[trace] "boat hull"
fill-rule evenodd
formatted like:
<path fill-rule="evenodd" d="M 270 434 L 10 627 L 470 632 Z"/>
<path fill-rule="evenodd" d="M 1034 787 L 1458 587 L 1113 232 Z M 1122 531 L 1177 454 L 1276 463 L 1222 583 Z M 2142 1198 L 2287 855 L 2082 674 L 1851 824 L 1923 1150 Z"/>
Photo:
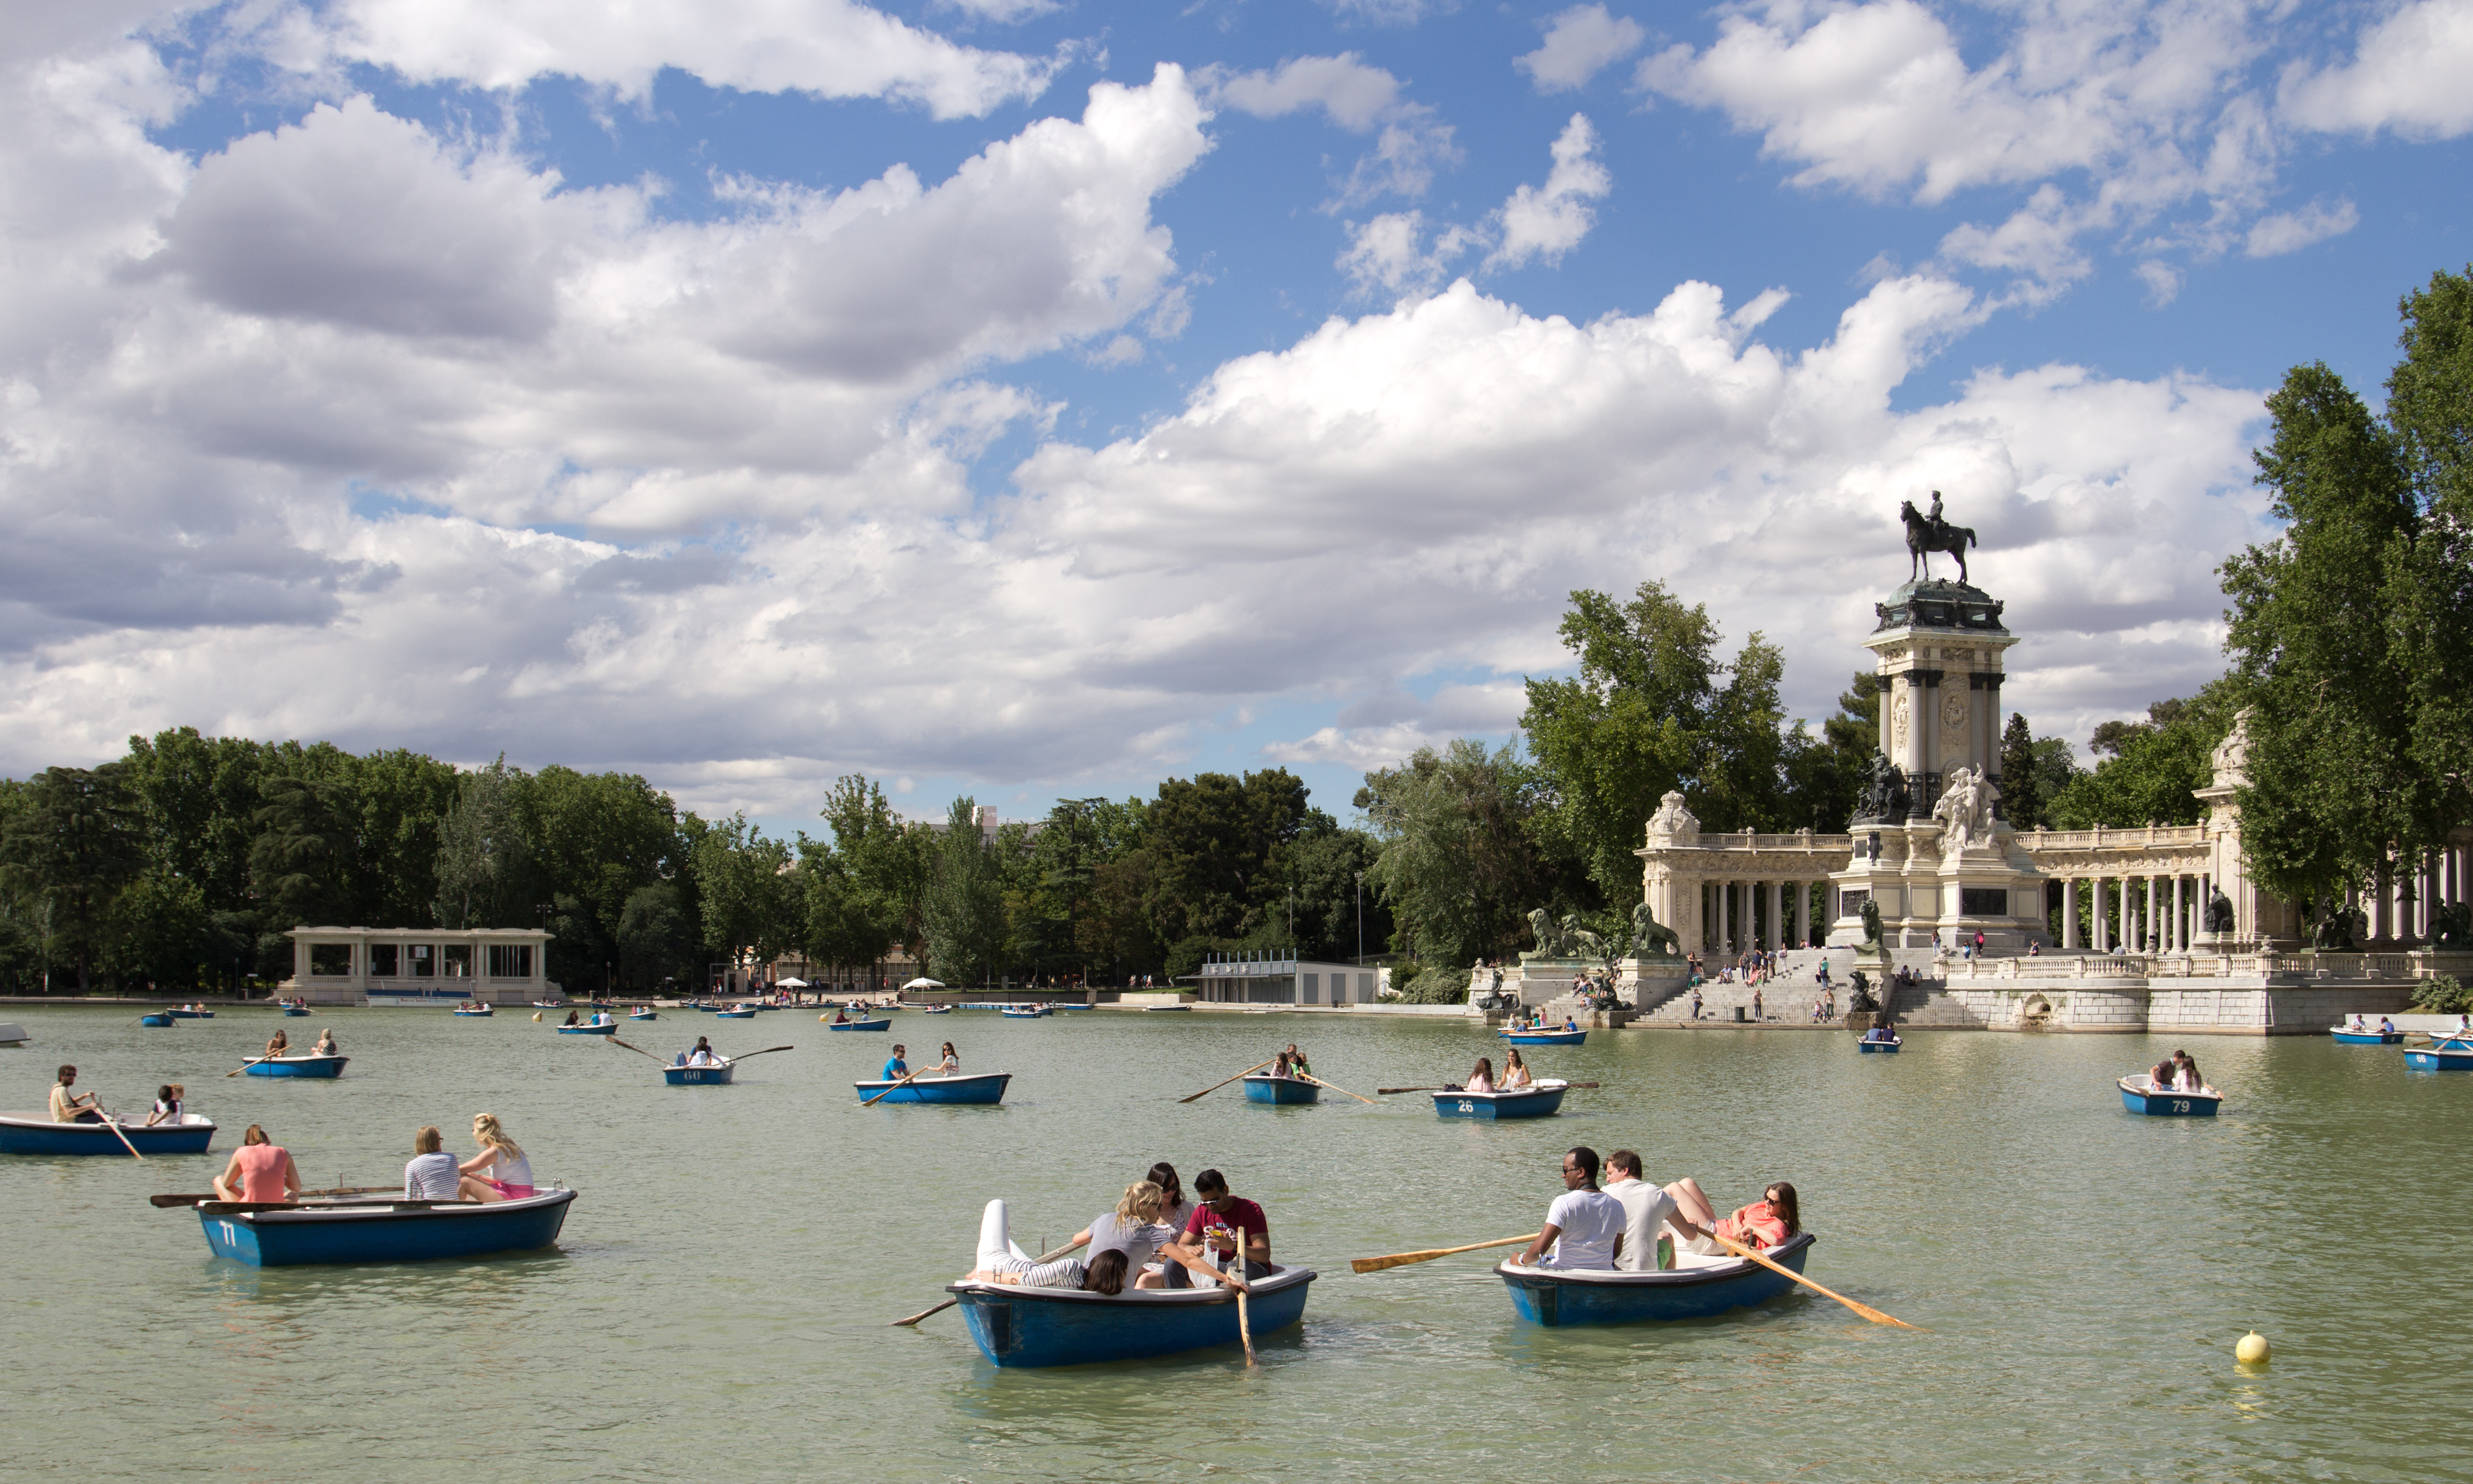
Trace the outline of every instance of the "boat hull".
<path fill-rule="evenodd" d="M 860 1020 L 836 1023 L 828 1022 L 827 1029 L 835 1032 L 880 1032 L 890 1030 L 890 1018 L 886 1017 L 871 1020 Z"/>
<path fill-rule="evenodd" d="M 614 1035 L 617 1027 L 614 1023 L 608 1025 L 578 1025 L 570 1026 L 563 1025 L 556 1027 L 558 1033 L 564 1035 Z"/>
<path fill-rule="evenodd" d="M 47 1113 L 0 1114 L 0 1154 L 49 1156 L 91 1156 L 129 1157 L 130 1151 L 105 1123 L 53 1123 Z M 131 1123 L 119 1126 L 139 1154 L 146 1156 L 207 1153 L 217 1125 L 200 1114 L 185 1114 L 180 1126 L 160 1125 L 150 1128 Z"/>
<path fill-rule="evenodd" d="M 728 1086 L 733 1081 L 735 1065 L 699 1066 L 665 1066 L 661 1069 L 668 1086 Z"/>
<path fill-rule="evenodd" d="M 1765 1302 L 1793 1286 L 1791 1280 L 1757 1264 L 1741 1261 L 1704 1270 L 1683 1269 L 1656 1273 L 1587 1275 L 1501 1263 L 1497 1268 L 1522 1319 L 1546 1327 L 1633 1324 L 1706 1318 Z M 1810 1233 L 1799 1233 L 1766 1254 L 1779 1264 L 1801 1274 L 1813 1239 Z"/>
<path fill-rule="evenodd" d="M 1109 1296 L 1072 1290 L 967 1284 L 952 1285 L 973 1340 L 989 1360 L 1003 1368 L 1037 1368 L 1151 1358 L 1239 1343 L 1235 1295 L 1221 1290 L 1142 1290 Z M 1316 1276 L 1311 1269 L 1283 1268 L 1252 1284 L 1246 1311 L 1250 1332 L 1257 1341 L 1301 1322 L 1309 1284 Z"/>
<path fill-rule="evenodd" d="M 1322 1089 L 1319 1085 L 1294 1078 L 1264 1076 L 1248 1076 L 1243 1079 L 1245 1096 L 1249 1102 L 1275 1105 L 1307 1105 L 1318 1103 Z"/>
<path fill-rule="evenodd" d="M 991 1105 L 1000 1103 L 1010 1083 L 1011 1072 L 938 1078 L 919 1077 L 898 1088 L 895 1081 L 859 1082 L 853 1085 L 861 1101 L 884 1093 L 879 1105 L 901 1103 Z"/>
<path fill-rule="evenodd" d="M 261 1077 L 286 1077 L 330 1079 L 339 1077 L 350 1058 L 339 1056 L 302 1056 L 257 1060 L 249 1064 L 246 1068 L 247 1075 Z"/>
<path fill-rule="evenodd" d="M 555 1190 L 522 1200 L 492 1203 L 405 1203 L 373 1207 L 299 1208 L 281 1210 L 215 1211 L 216 1202 L 200 1207 L 201 1225 L 214 1255 L 260 1267 L 321 1264 L 396 1262 L 466 1257 L 542 1248 L 556 1241 L 576 1191 Z"/>
<path fill-rule="evenodd" d="M 1531 1089 L 1509 1092 L 1477 1093 L 1448 1090 L 1431 1094 L 1436 1113 L 1442 1118 L 1491 1121 L 1550 1116 L 1559 1112 L 1569 1084 L 1551 1079 Z"/>
<path fill-rule="evenodd" d="M 1880 1041 L 1858 1040 L 1859 1050 L 1865 1054 L 1896 1054 L 1902 1047 L 1902 1040 L 1894 1040 L 1886 1041 Z"/>
<path fill-rule="evenodd" d="M 1584 1030 L 1573 1031 L 1525 1032 L 1501 1032 L 1501 1037 L 1515 1045 L 1530 1046 L 1547 1045 L 1583 1045 L 1588 1033 Z"/>
<path fill-rule="evenodd" d="M 2336 1044 L 2363 1045 L 2401 1044 L 2405 1039 L 2405 1033 L 2400 1031 L 2383 1033 L 2376 1031 L 2353 1031 L 2339 1027 L 2331 1028 L 2330 1037 Z"/>
<path fill-rule="evenodd" d="M 2473 1070 L 2473 1048 L 2453 1046 L 2444 1048 L 2415 1048 L 2405 1051 L 2405 1059 L 2409 1067 L 2425 1070 Z"/>
<path fill-rule="evenodd" d="M 2120 1079 L 2119 1086 L 2125 1110 L 2130 1113 L 2155 1116 L 2187 1117 L 2213 1117 L 2217 1115 L 2221 1098 L 2218 1095 L 2154 1089 L 2144 1074 L 2137 1077 Z"/>

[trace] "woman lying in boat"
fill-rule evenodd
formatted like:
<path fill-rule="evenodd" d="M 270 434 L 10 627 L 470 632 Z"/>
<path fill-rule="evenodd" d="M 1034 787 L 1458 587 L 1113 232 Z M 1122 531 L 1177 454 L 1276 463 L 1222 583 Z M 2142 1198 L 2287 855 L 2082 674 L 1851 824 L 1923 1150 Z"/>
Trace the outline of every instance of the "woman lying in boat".
<path fill-rule="evenodd" d="M 477 1185 L 483 1188 L 478 1199 L 489 1201 L 530 1198 L 536 1192 L 527 1156 L 505 1133 L 496 1115 L 483 1112 L 474 1118 L 473 1135 L 481 1152 L 460 1164 L 459 1190 L 468 1190 Z"/>
<path fill-rule="evenodd" d="M 1519 1049 L 1514 1047 L 1507 1049 L 1502 1076 L 1497 1091 L 1514 1091 L 1531 1089 L 1534 1086 L 1534 1079 Z"/>
<path fill-rule="evenodd" d="M 1009 1235 L 1009 1216 L 1004 1200 L 991 1200 L 984 1211 L 975 1266 L 963 1281 L 1001 1284 L 1080 1289 L 1113 1294 L 1121 1291 L 1129 1264 L 1121 1249 L 1112 1249 L 1116 1257 L 1101 1252 L 1089 1263 L 1069 1257 L 1040 1263 L 1013 1255 Z M 1206 1263 L 1187 1257 L 1182 1249 L 1170 1244 L 1160 1249 L 1163 1255 L 1190 1266 L 1214 1281 L 1225 1278 L 1234 1287 L 1245 1288 L 1243 1280 L 1218 1273 Z M 1093 1274 L 1116 1286 L 1101 1288 L 1092 1281 Z"/>

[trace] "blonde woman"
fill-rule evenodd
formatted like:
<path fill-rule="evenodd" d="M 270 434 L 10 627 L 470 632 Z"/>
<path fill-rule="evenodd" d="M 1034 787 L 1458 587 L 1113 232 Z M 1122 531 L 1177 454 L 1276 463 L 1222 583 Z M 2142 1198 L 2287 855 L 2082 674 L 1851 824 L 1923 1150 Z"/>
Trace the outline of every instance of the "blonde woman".
<path fill-rule="evenodd" d="M 527 1156 L 505 1132 L 495 1114 L 485 1113 L 475 1115 L 472 1134 L 481 1152 L 459 1165 L 461 1190 L 485 1202 L 527 1198 L 536 1193 Z"/>

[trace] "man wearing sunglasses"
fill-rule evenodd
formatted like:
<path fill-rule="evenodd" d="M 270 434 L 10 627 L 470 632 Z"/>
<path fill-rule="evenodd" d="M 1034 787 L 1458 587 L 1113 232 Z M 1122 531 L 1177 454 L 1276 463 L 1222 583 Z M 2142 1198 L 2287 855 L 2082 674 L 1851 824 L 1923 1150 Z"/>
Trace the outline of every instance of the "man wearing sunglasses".
<path fill-rule="evenodd" d="M 1271 1271 L 1267 1220 L 1259 1204 L 1232 1195 L 1222 1173 L 1213 1168 L 1198 1172 L 1193 1185 L 1197 1205 L 1183 1233 L 1171 1245 L 1181 1249 L 1182 1255 L 1162 1254 L 1172 1257 L 1164 1274 L 1168 1288 L 1192 1285 L 1188 1269 L 1199 1262 L 1233 1265 L 1234 1255 L 1242 1250 L 1242 1275 L 1233 1285 L 1267 1277 Z"/>
<path fill-rule="evenodd" d="M 1622 1250 L 1626 1215 L 1622 1202 L 1597 1189 L 1600 1158 L 1587 1146 L 1575 1146 L 1564 1156 L 1562 1171 L 1566 1190 L 1551 1205 L 1542 1231 L 1526 1250 L 1510 1259 L 1513 1263 L 1569 1269 L 1614 1270 Z"/>

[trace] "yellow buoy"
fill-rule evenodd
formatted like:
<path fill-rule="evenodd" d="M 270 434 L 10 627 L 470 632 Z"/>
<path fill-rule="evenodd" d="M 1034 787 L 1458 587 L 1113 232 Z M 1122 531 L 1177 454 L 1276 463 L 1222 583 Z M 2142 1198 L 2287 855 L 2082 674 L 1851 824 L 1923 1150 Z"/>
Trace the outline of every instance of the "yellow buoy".
<path fill-rule="evenodd" d="M 2239 1341 L 2235 1347 L 2236 1360 L 2247 1364 L 2265 1364 L 2270 1359 L 2270 1348 L 2267 1339 L 2253 1330 Z"/>

